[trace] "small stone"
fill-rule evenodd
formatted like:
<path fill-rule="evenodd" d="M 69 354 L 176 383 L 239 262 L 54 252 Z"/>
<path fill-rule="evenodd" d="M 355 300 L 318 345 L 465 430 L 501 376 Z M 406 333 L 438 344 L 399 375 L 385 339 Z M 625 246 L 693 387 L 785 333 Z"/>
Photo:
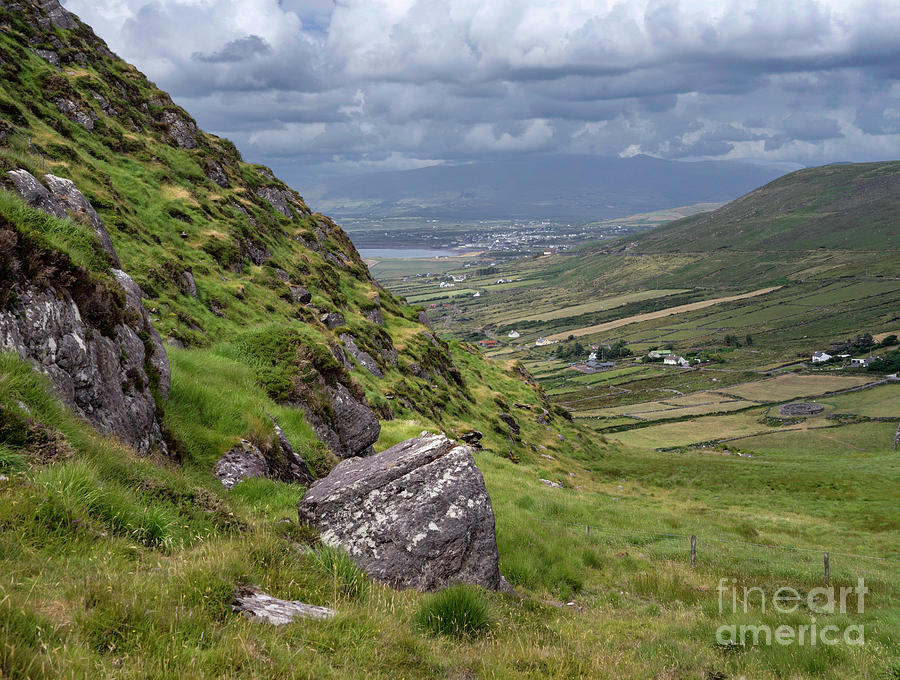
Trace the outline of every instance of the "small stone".
<path fill-rule="evenodd" d="M 557 482 L 541 478 L 537 480 L 544 484 L 553 488 L 559 488 L 559 489 L 563 488 L 563 485 Z"/>
<path fill-rule="evenodd" d="M 317 620 L 327 620 L 336 614 L 335 610 L 326 607 L 311 605 L 297 601 L 289 601 L 273 598 L 258 588 L 251 586 L 243 586 L 235 589 L 232 607 L 233 611 L 239 612 L 248 619 L 268 623 L 274 625 L 285 625 L 299 618 L 307 618 Z"/>
<path fill-rule="evenodd" d="M 334 312 L 323 314 L 320 318 L 320 320 L 330 331 L 340 326 L 346 325 L 344 315 Z"/>

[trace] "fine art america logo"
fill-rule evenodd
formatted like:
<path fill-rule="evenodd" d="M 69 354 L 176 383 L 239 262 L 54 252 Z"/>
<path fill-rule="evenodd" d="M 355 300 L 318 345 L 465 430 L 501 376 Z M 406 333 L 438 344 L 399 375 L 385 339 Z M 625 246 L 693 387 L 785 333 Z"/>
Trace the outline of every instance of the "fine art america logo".
<path fill-rule="evenodd" d="M 834 586 L 813 588 L 804 597 L 793 587 L 779 587 L 769 592 L 759 587 L 736 586 L 736 579 L 719 579 L 717 587 L 719 610 L 720 614 L 747 615 L 757 613 L 768 616 L 775 615 L 792 615 L 803 609 L 809 613 L 809 623 L 798 624 L 762 625 L 736 624 L 718 626 L 716 633 L 716 642 L 721 645 L 766 645 L 831 646 L 841 644 L 860 646 L 865 644 L 864 626 L 855 624 L 842 627 L 817 620 L 817 615 L 846 614 L 853 612 L 863 614 L 865 607 L 865 596 L 869 591 L 863 578 L 859 578 L 856 587 Z"/>

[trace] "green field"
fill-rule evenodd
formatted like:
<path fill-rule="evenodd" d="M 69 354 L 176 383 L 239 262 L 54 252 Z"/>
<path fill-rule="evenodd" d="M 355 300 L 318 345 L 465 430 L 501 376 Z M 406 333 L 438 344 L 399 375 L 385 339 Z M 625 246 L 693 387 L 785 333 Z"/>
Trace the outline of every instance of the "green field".
<path fill-rule="evenodd" d="M 837 396 L 824 398 L 819 401 L 832 407 L 838 412 L 871 417 L 900 417 L 900 383 L 889 383 L 884 385 Z"/>
<path fill-rule="evenodd" d="M 892 453 L 892 445 L 898 422 L 867 422 L 835 428 L 797 432 L 778 432 L 747 438 L 735 443 L 740 450 L 773 455 L 786 454 L 806 457 L 818 461 L 824 456 L 849 458 L 857 460 Z"/>
<path fill-rule="evenodd" d="M 619 295 L 590 302 L 556 309 L 552 311 L 523 317 L 516 321 L 546 321 L 573 316 L 577 316 L 585 313 L 611 309 L 628 303 L 687 292 L 687 289 L 667 289 L 663 290 L 649 290 Z"/>

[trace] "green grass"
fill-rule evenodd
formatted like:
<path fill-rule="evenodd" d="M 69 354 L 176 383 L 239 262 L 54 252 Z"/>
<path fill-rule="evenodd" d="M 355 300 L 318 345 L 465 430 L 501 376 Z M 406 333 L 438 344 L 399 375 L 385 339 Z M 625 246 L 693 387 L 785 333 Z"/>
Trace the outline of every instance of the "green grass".
<path fill-rule="evenodd" d="M 475 588 L 463 586 L 449 586 L 437 594 L 429 596 L 420 606 L 416 614 L 416 623 L 422 629 L 433 634 L 460 637 L 484 634 L 489 628 L 491 619 L 489 608 L 484 599 Z"/>
<path fill-rule="evenodd" d="M 497 677 L 654 677 L 678 668 L 687 678 L 714 671 L 760 678 L 841 678 L 865 670 L 876 678 L 896 663 L 895 637 L 900 624 L 894 603 L 900 591 L 893 564 L 840 557 L 839 552 L 885 555 L 897 552 L 896 458 L 890 453 L 868 452 L 865 467 L 836 449 L 817 454 L 817 466 L 809 466 L 809 451 L 772 447 L 750 459 L 707 452 L 655 453 L 605 445 L 601 456 L 577 431 L 568 430 L 565 443 L 554 435 L 539 439 L 554 461 L 519 450 L 519 464 L 492 452 L 477 455 L 495 509 L 501 568 L 522 598 L 476 591 L 477 603 L 434 604 L 443 596 L 393 591 L 366 578 L 342 552 L 309 543 L 313 538 L 292 521 L 302 486 L 250 479 L 225 492 L 201 465 L 165 466 L 139 459 L 65 414 L 47 393 L 45 380 L 15 358 L 4 354 L 0 397 L 5 405 L 18 398 L 81 446 L 77 457 L 27 471 L 4 482 L 0 516 L 0 626 L 6 642 L 0 660 L 7 675 L 98 677 L 214 677 L 236 672 L 247 678 L 291 677 L 299 665 L 316 677 L 431 678 L 471 673 Z M 715 648 L 715 627 L 737 621 L 718 612 L 715 585 L 721 577 L 749 585 L 786 584 L 805 592 L 821 583 L 821 554 L 757 548 L 748 543 L 832 550 L 832 581 L 843 586 L 864 575 L 875 596 L 864 616 L 828 617 L 830 623 L 867 625 L 867 647 L 833 649 L 825 661 L 808 649 L 760 648 L 729 653 Z M 300 622 L 279 628 L 250 623 L 230 611 L 231 590 L 240 583 L 255 583 L 273 596 L 333 607 L 339 614 L 329 622 Z M 206 365 L 233 379 L 219 355 L 194 350 L 173 353 L 176 375 Z M 387 424 L 384 444 L 409 434 L 414 422 Z M 687 535 L 700 535 L 698 565 L 689 568 Z M 489 611 L 490 628 L 470 624 L 480 611 Z M 480 366 L 465 352 L 458 359 L 464 372 Z M 267 403 L 258 386 L 243 407 Z M 563 489 L 548 488 L 538 478 L 561 481 Z M 753 623 L 786 621 L 768 616 L 750 618 Z M 511 395 L 525 388 L 498 384 Z M 469 627 L 481 633 L 456 635 Z"/>

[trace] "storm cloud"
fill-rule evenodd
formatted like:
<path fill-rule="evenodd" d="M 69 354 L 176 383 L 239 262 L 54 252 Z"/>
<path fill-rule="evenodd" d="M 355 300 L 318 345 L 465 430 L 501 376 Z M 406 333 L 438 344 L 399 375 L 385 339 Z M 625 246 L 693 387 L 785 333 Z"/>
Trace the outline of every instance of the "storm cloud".
<path fill-rule="evenodd" d="M 743 158 L 811 164 L 842 160 L 872 160 L 900 155 L 900 2 L 886 0 L 340 0 L 67 0 L 66 7 L 91 24 L 113 49 L 168 91 L 209 130 L 234 139 L 248 158 L 269 164 L 298 186 L 326 174 L 383 168 L 393 169 L 527 153 L 648 154 L 670 159 Z"/>

